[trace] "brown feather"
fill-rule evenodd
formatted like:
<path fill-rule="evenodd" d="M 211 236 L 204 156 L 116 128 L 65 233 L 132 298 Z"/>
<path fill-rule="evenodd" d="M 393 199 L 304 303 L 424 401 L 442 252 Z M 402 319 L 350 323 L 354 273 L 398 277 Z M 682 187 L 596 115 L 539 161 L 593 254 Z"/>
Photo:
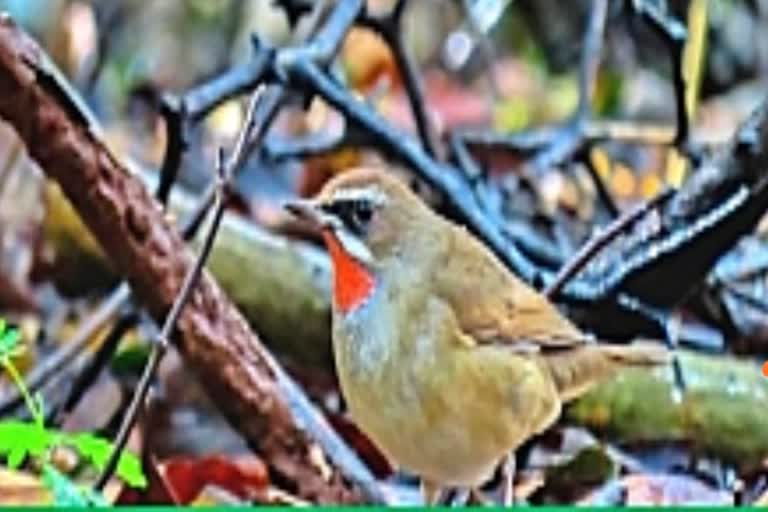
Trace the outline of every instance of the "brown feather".
<path fill-rule="evenodd" d="M 627 346 L 590 344 L 566 351 L 550 353 L 544 357 L 562 400 L 569 401 L 578 397 L 585 393 L 595 385 L 614 375 L 616 371 L 625 366 L 652 366 L 666 363 L 669 359 L 669 353 L 664 347 L 655 345 L 633 345 Z"/>
<path fill-rule="evenodd" d="M 534 344 L 545 347 L 559 347 L 578 346 L 588 339 L 542 295 L 534 290 L 506 269 L 493 253 L 463 229 L 442 221 L 445 232 L 446 245 L 442 261 L 437 264 L 434 277 L 435 291 L 453 307 L 464 332 L 475 339 L 477 343 Z"/>
<path fill-rule="evenodd" d="M 378 287 L 365 306 L 352 315 L 334 307 L 334 351 L 342 390 L 354 420 L 391 459 L 438 485 L 479 485 L 489 477 L 501 457 L 556 421 L 562 402 L 578 396 L 623 365 L 656 364 L 665 361 L 666 351 L 657 347 L 605 346 L 592 342 L 545 297 L 514 276 L 491 251 L 465 230 L 433 212 L 401 182 L 380 169 L 356 169 L 333 179 L 316 199 L 321 203 L 333 200 L 339 189 L 374 187 L 384 198 L 360 239 L 371 253 L 370 271 L 376 275 Z"/>

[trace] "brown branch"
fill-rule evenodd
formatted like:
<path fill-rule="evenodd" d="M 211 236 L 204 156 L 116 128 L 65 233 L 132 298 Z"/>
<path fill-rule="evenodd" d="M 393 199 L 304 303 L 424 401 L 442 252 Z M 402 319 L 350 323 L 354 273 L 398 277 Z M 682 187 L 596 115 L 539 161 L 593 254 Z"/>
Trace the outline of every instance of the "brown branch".
<path fill-rule="evenodd" d="M 225 173 L 223 159 L 220 154 L 217 170 L 216 183 L 217 187 L 212 220 L 206 233 L 203 245 L 192 267 L 186 275 L 179 293 L 166 317 L 162 327 L 154 342 L 148 361 L 128 409 L 121 424 L 111 453 L 94 486 L 95 491 L 102 492 L 116 469 L 123 450 L 140 411 L 144 404 L 151 384 L 162 360 L 170 345 L 170 339 L 181 314 L 200 278 L 216 237 L 224 211 Z M 249 121 L 242 131 L 236 150 L 242 151 L 242 141 L 251 127 L 252 115 L 254 102 L 249 110 Z M 233 171 L 231 166 L 227 166 L 229 171 Z"/>
<path fill-rule="evenodd" d="M 138 297 L 155 319 L 163 319 L 178 296 L 184 279 L 194 264 L 194 254 L 164 217 L 161 209 L 144 186 L 113 156 L 50 76 L 44 55 L 37 45 L 7 18 L 0 18 L 0 116 L 11 124 L 25 143 L 31 156 L 50 177 L 57 182 L 96 238 L 118 271 L 125 276 Z M 358 502 L 362 500 L 361 491 L 344 482 L 337 469 L 329 480 L 314 461 L 314 444 L 291 412 L 292 404 L 283 395 L 284 381 L 277 374 L 274 360 L 209 274 L 204 271 L 188 303 L 179 316 L 176 332 L 180 351 L 225 415 L 265 458 L 275 473 L 296 484 L 298 493 L 304 498 L 322 502 Z"/>

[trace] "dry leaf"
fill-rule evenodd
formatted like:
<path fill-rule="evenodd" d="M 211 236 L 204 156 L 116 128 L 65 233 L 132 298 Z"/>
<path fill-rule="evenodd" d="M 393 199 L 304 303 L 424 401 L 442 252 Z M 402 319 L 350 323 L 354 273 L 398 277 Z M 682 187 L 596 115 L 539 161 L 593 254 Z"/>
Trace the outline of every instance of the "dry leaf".
<path fill-rule="evenodd" d="M 39 477 L 25 472 L 9 470 L 0 468 L 0 506 L 17 506 L 44 505 L 52 503 L 52 497 L 51 493 L 43 484 Z"/>

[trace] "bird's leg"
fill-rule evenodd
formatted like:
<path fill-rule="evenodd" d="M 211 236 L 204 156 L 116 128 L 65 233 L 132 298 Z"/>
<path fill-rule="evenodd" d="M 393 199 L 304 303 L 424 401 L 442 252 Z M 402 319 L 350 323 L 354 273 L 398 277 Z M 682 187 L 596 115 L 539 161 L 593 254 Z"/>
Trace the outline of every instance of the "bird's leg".
<path fill-rule="evenodd" d="M 472 489 L 464 487 L 456 490 L 455 496 L 452 501 L 452 505 L 456 507 L 464 507 L 468 505 L 471 497 Z"/>
<path fill-rule="evenodd" d="M 664 326 L 666 342 L 672 353 L 672 365 L 674 380 L 675 401 L 680 401 L 685 393 L 686 389 L 686 384 L 682 368 L 677 351 L 680 336 L 681 318 L 679 312 L 675 311 L 667 316 Z"/>
<path fill-rule="evenodd" d="M 516 468 L 516 460 L 514 452 L 510 452 L 505 458 L 503 468 L 502 505 L 506 507 L 515 505 L 514 486 L 514 480 Z"/>
<path fill-rule="evenodd" d="M 471 505 L 490 506 L 495 506 L 495 503 L 489 498 L 480 490 L 474 487 L 469 490 L 470 497 L 469 495 Z"/>
<path fill-rule="evenodd" d="M 654 322 L 663 329 L 666 344 L 672 355 L 671 367 L 673 371 L 675 400 L 678 401 L 683 397 L 686 387 L 685 379 L 678 355 L 676 350 L 679 344 L 681 321 L 679 312 L 662 309 L 651 306 L 645 303 L 633 296 L 621 293 L 618 298 L 619 302 L 625 307 L 642 315 Z"/>
<path fill-rule="evenodd" d="M 428 480 L 421 478 L 421 491 L 425 506 L 433 506 L 438 504 L 441 494 L 441 490 L 440 486 L 435 483 Z"/>

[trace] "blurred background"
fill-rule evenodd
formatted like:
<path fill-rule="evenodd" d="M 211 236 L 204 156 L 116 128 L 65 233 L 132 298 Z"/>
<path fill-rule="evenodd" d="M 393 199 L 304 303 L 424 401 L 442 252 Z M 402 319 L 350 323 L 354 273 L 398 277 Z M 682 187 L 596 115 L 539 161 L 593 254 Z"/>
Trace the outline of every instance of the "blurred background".
<path fill-rule="evenodd" d="M 768 420 L 759 414 L 768 392 L 759 368 L 768 351 L 767 220 L 757 227 L 711 275 L 723 277 L 735 268 L 755 271 L 728 294 L 713 284 L 681 313 L 690 323 L 689 335 L 700 345 L 719 350 L 724 366 L 690 357 L 691 382 L 709 383 L 702 397 L 732 385 L 749 390 L 734 409 L 720 415 L 689 404 L 692 416 L 681 416 L 679 400 L 653 402 L 642 409 L 621 409 L 621 404 L 648 396 L 648 382 L 629 381 L 630 388 L 611 388 L 576 407 L 551 436 L 532 444 L 519 491 L 534 503 L 614 503 L 621 492 L 625 504 L 727 503 L 758 500 L 768 485 Z M 147 2 L 140 0 L 0 0 L 0 6 L 37 39 L 96 116 L 113 151 L 141 169 L 149 183 L 162 164 L 167 138 L 160 107 L 164 93 L 181 94 L 253 56 L 253 34 L 275 46 L 289 45 L 295 36 L 283 10 L 268 0 L 187 0 Z M 481 130 L 504 134 L 567 123 L 579 106 L 579 67 L 592 3 L 587 0 L 419 0 L 408 3 L 401 38 L 421 71 L 428 113 L 442 141 L 456 130 Z M 590 147 L 588 155 L 537 170 L 532 188 L 518 175 L 526 162 L 524 156 L 475 147 L 485 171 L 504 193 L 492 198 L 514 228 L 535 225 L 558 250 L 568 255 L 611 217 L 602 193 L 621 211 L 684 183 L 691 169 L 669 146 L 677 118 L 673 58 L 659 32 L 630 11 L 630 1 L 608 1 L 607 21 L 591 105 L 593 117 L 650 128 L 645 141 L 608 140 Z M 313 194 L 330 177 L 357 163 L 381 160 L 382 156 L 352 145 L 304 158 L 275 158 L 274 152 L 254 155 L 237 178 L 236 195 L 228 207 L 234 220 L 218 243 L 226 247 L 211 263 L 215 274 L 260 334 L 380 477 L 393 475 L 385 461 L 347 419 L 334 380 L 329 348 L 327 263 L 314 239 L 284 216 L 279 205 L 288 197 Z M 20 330 L 25 351 L 14 360 L 21 372 L 30 372 L 59 352 L 118 280 L 56 187 L 46 182 L 10 128 L 0 122 L 0 314 Z M 686 48 L 687 101 L 692 145 L 709 150 L 720 146 L 765 98 L 768 81 L 768 0 L 648 0 L 694 33 Z M 238 465 L 237 479 L 256 489 L 248 498 L 267 503 L 292 503 L 292 498 L 252 468 L 261 463 L 194 384 L 174 353 L 162 364 L 157 391 L 133 447 L 152 456 L 172 488 L 207 464 Z M 67 406 L 68 388 L 102 345 L 107 325 L 39 388 L 65 429 L 88 430 L 112 437 L 147 355 L 152 323 L 144 321 L 124 335 L 93 384 Z M 357 28 L 351 31 L 331 72 L 401 130 L 415 131 L 401 74 L 387 45 L 372 32 Z M 198 195 L 210 179 L 218 147 L 230 148 L 245 116 L 245 99 L 226 102 L 190 130 L 177 194 Z M 277 140 L 311 134 L 332 137 L 345 132 L 344 121 L 320 100 L 284 108 L 271 133 Z M 649 437 L 639 424 L 667 407 L 672 418 Z M 392 478 L 395 491 L 411 499 L 417 490 L 410 476 Z M 121 503 L 146 503 L 116 484 L 111 497 Z M 190 491 L 187 503 L 220 503 L 215 495 Z M 389 12 L 391 0 L 368 0 L 370 12 Z M 0 417 L 23 417 L 23 408 L 0 405 Z M 252 257 L 273 256 L 273 265 L 256 270 Z M 546 251 L 530 251 L 540 264 L 556 266 Z M 742 427 L 753 432 L 744 444 L 733 447 L 726 439 L 745 435 Z M 303 240 L 298 249 L 281 249 L 286 236 Z M 668 377 L 651 389 L 670 396 Z M 704 407 L 719 409 L 728 398 L 719 395 Z M 0 398 L 14 387 L 0 375 Z M 75 463 L 63 456 L 62 470 L 74 473 Z M 595 187 L 591 171 L 601 178 L 605 192 Z M 270 289 L 272 296 L 259 295 L 254 289 Z"/>

